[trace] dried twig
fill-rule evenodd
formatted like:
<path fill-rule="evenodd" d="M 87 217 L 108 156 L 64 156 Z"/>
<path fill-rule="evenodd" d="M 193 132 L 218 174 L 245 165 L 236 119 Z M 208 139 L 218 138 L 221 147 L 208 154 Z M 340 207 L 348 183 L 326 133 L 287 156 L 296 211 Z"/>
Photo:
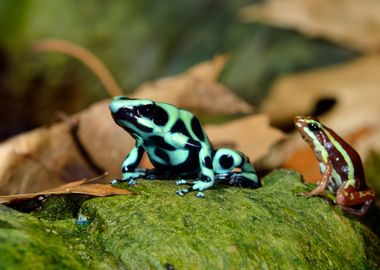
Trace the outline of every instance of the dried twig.
<path fill-rule="evenodd" d="M 94 72 L 97 77 L 99 78 L 106 90 L 110 96 L 122 95 L 123 92 L 114 78 L 110 72 L 107 68 L 94 54 L 82 47 L 78 45 L 68 41 L 52 39 L 48 39 L 44 40 L 41 40 L 34 43 L 33 49 L 37 51 L 45 51 L 60 52 L 71 56 L 83 63 Z"/>

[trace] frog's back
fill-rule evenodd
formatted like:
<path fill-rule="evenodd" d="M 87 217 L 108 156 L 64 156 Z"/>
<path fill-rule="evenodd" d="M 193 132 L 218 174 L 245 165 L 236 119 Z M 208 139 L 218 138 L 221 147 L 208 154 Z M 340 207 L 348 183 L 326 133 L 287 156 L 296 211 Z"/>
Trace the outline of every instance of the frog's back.
<path fill-rule="evenodd" d="M 326 127 L 325 127 L 331 135 L 335 142 L 331 144 L 335 147 L 334 159 L 332 159 L 333 167 L 339 169 L 341 177 L 343 177 L 343 182 L 344 182 L 350 179 L 355 179 L 356 181 L 357 188 L 360 189 L 366 188 L 364 170 L 362 162 L 360 156 L 355 149 L 354 149 L 345 141 L 338 135 L 332 130 Z"/>
<path fill-rule="evenodd" d="M 195 116 L 189 111 L 183 109 L 179 109 L 179 116 L 176 125 L 174 126 L 174 130 L 179 131 L 179 132 L 184 131 L 184 135 L 185 135 L 191 138 L 196 141 L 198 141 L 205 144 L 210 144 L 211 146 L 209 139 L 197 117 Z"/>

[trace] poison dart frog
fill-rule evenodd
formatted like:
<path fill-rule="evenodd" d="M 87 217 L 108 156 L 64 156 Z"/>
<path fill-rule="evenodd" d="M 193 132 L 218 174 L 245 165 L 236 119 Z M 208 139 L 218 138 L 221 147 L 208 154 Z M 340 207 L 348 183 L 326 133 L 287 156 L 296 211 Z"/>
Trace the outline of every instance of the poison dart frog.
<path fill-rule="evenodd" d="M 323 194 L 327 187 L 336 195 L 336 204 L 345 211 L 357 217 L 363 217 L 369 209 L 375 197 L 375 193 L 367 187 L 365 180 L 364 171 L 361 159 L 358 153 L 346 142 L 332 130 L 320 123 L 316 117 L 301 117 L 299 116 L 294 118 L 294 124 L 304 140 L 311 146 L 319 163 L 321 173 L 323 176 L 318 186 L 312 191 L 305 193 L 301 193 L 301 195 L 313 196 Z"/>
<path fill-rule="evenodd" d="M 199 121 L 191 112 L 165 103 L 142 99 L 136 99 L 119 96 L 113 98 L 109 106 L 114 121 L 135 139 L 135 145 L 122 163 L 122 179 L 112 181 L 113 185 L 119 181 L 126 181 L 130 184 L 135 184 L 138 178 L 156 178 L 156 175 L 177 175 L 183 179 L 175 182 L 179 185 L 186 184 L 189 188 L 180 189 L 176 193 L 182 196 L 191 191 L 197 191 L 197 197 L 204 197 L 203 191 L 213 186 L 216 180 L 228 180 L 230 184 L 241 186 L 259 187 L 261 185 L 256 173 L 247 156 L 240 152 L 228 148 L 214 149 Z M 154 167 L 154 170 L 141 169 L 137 168 L 142 158 L 145 151 Z M 190 181 L 182 178 L 192 179 L 198 177 L 198 180 Z M 236 172 L 236 168 L 241 170 Z"/>

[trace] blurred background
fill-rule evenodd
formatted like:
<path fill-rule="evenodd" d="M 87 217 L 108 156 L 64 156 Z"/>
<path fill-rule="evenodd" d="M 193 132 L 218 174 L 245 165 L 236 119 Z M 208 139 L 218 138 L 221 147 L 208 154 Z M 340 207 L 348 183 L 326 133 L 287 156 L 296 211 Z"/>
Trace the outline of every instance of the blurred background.
<path fill-rule="evenodd" d="M 0 0 L 0 122 L 0 141 L 16 134 L 49 123 L 56 111 L 62 111 L 70 114 L 82 110 L 92 103 L 109 96 L 93 73 L 75 59 L 58 53 L 38 53 L 32 49 L 33 43 L 46 38 L 62 39 L 73 42 L 89 50 L 101 59 L 119 83 L 125 93 L 129 93 L 142 83 L 170 75 L 177 74 L 202 61 L 210 59 L 216 55 L 228 53 L 230 59 L 218 79 L 232 91 L 252 104 L 259 105 L 267 93 L 274 79 L 282 75 L 343 62 L 358 56 L 357 50 L 348 50 L 322 39 L 306 37 L 292 29 L 282 29 L 258 22 L 247 22 L 241 17 L 242 8 L 263 1 L 231 0 L 158 1 L 148 0 L 114 0 L 106 4 L 102 1 L 73 0 L 61 1 L 31 0 Z"/>
<path fill-rule="evenodd" d="M 144 84 L 154 82 L 149 86 L 156 92 L 157 81 L 164 77 L 177 78 L 170 86 L 173 91 L 190 75 L 195 79 L 182 88 L 181 100 L 194 100 L 206 111 L 199 115 L 204 123 L 213 122 L 207 114 L 217 102 L 215 96 L 209 100 L 195 91 L 193 86 L 202 81 L 202 91 L 218 85 L 216 93 L 226 90 L 244 103 L 242 112 L 252 114 L 263 113 L 274 127 L 291 135 L 271 141 L 273 149 L 253 160 L 262 174 L 277 167 L 285 167 L 300 170 L 307 180 L 314 181 L 320 178 L 314 155 L 293 130 L 292 120 L 295 115 L 304 114 L 316 115 L 351 143 L 362 154 L 372 186 L 380 187 L 377 177 L 380 166 L 379 150 L 380 146 L 380 93 L 379 89 L 380 81 L 380 1 L 376 0 L 196 0 L 190 1 L 116 0 L 112 1 L 86 0 L 49 1 L 45 0 L 0 0 L 0 142 L 0 155 L 7 159 L 14 154 L 16 158 L 0 168 L 0 192 L 9 194 L 44 188 L 72 179 L 97 175 L 106 170 L 119 174 L 121 159 L 129 151 L 115 143 L 120 141 L 111 136 L 96 135 L 115 126 L 111 119 L 100 119 L 102 115 L 110 115 L 105 110 L 93 117 L 81 118 L 82 125 L 104 121 L 101 127 L 95 125 L 81 129 L 86 134 L 55 141 L 63 131 L 56 131 L 55 135 L 39 139 L 44 148 L 18 151 L 8 149 L 6 140 L 17 134 L 51 124 L 57 117 L 85 112 L 89 106 L 111 97 L 97 76 L 79 60 L 68 55 L 47 50 L 36 50 L 36 46 L 47 39 L 64 40 L 80 46 L 101 60 L 120 86 L 125 95 L 132 95 Z M 205 70 L 192 68 L 221 55 L 226 59 L 205 79 Z M 252 126 L 252 138 L 258 133 L 271 137 L 261 126 Z M 234 145 L 229 140 L 242 141 L 235 130 L 224 145 Z M 79 160 L 72 157 L 67 162 L 67 153 L 81 152 Z M 246 145 L 260 145 L 260 141 L 247 138 Z M 59 154 L 55 147 L 46 148 L 54 144 L 68 152 Z M 25 162 L 25 158 L 34 160 L 33 171 Z M 112 156 L 109 149 L 122 148 L 119 154 Z M 28 184 L 21 188 L 15 181 L 24 182 L 27 173 Z M 101 142 L 104 149 L 93 149 L 96 142 Z M 61 144 L 68 142 L 77 145 L 72 149 Z M 34 181 L 38 178 L 47 180 L 39 186 Z M 170 102 L 174 92 L 169 92 L 165 95 Z M 139 98 L 151 98 L 142 91 Z M 242 150 L 251 156 L 249 151 L 242 146 Z M 44 169 L 45 176 L 37 176 Z M 240 127 L 247 131 L 246 123 Z M 187 108 L 199 112 L 195 107 Z"/>

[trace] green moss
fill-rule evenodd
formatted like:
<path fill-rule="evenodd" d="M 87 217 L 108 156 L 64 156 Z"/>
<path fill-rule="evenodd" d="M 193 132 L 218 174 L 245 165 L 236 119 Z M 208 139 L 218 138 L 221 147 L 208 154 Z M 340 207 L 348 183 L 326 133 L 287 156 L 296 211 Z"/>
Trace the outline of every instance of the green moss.
<path fill-rule="evenodd" d="M 266 176 L 263 189 L 255 190 L 232 188 L 223 188 L 207 191 L 207 199 L 198 199 L 192 193 L 182 198 L 173 195 L 177 188 L 173 182 L 141 181 L 135 189 L 141 193 L 137 196 L 123 196 L 104 199 L 96 199 L 83 203 L 82 212 L 92 220 L 89 231 L 97 231 L 96 241 L 126 266 L 133 268 L 163 267 L 166 262 L 179 269 L 244 268 L 277 268 L 290 269 L 295 267 L 321 269 L 328 267 L 334 269 L 374 269 L 378 257 L 372 260 L 366 257 L 366 244 L 363 240 L 363 235 L 370 239 L 376 239 L 370 243 L 380 249 L 379 239 L 358 221 L 343 216 L 340 209 L 331 206 L 321 198 L 296 197 L 295 193 L 306 189 L 297 173 L 281 170 Z"/>
<path fill-rule="evenodd" d="M 35 217 L 12 210 L 2 205 L 0 205 L 0 269 L 86 269 L 84 262 L 78 255 L 72 253 L 71 251 L 57 235 L 57 231 L 50 230 L 41 224 Z"/>
<path fill-rule="evenodd" d="M 380 239 L 364 224 L 371 220 L 370 217 L 361 222 L 342 213 L 340 209 L 317 197 L 309 198 L 295 196 L 296 192 L 305 191 L 308 187 L 301 183 L 298 173 L 285 170 L 277 170 L 264 178 L 264 187 L 256 190 L 227 187 L 220 187 L 206 191 L 206 198 L 202 199 L 196 198 L 194 193 L 183 197 L 176 196 L 175 192 L 179 187 L 172 181 L 139 181 L 137 186 L 133 187 L 124 184 L 120 186 L 135 190 L 138 195 L 118 196 L 87 200 L 80 206 L 80 213 L 88 219 L 89 225 L 78 226 L 72 218 L 56 220 L 49 218 L 43 218 L 39 221 L 33 217 L 12 211 L 12 215 L 22 215 L 27 232 L 39 229 L 34 237 L 45 239 L 36 245 L 45 251 L 47 244 L 60 250 L 54 254 L 70 254 L 73 263 L 78 263 L 92 269 L 165 269 L 169 264 L 178 269 L 370 269 L 377 269 L 380 265 Z M 0 217 L 1 230 L 14 230 L 15 221 Z M 39 255 L 40 251 L 34 247 L 29 251 L 28 258 L 34 254 Z M 52 255 L 48 252 L 37 259 L 42 260 Z M 7 241 L 17 241 L 13 236 Z"/>

